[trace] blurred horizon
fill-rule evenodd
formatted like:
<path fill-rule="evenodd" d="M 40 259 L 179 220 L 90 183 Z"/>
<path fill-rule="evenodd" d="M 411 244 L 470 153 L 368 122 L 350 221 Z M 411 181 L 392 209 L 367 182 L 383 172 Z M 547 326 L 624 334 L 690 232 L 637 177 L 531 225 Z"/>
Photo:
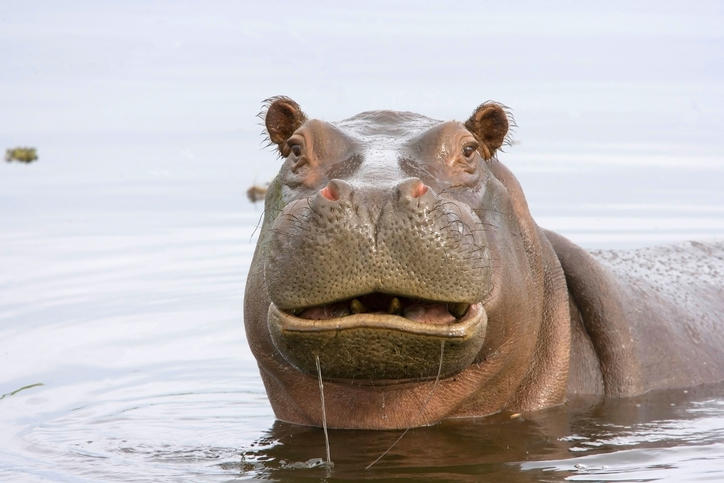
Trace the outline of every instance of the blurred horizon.
<path fill-rule="evenodd" d="M 511 164 L 520 156 L 530 161 L 540 154 L 661 156 L 714 158 L 720 166 L 724 144 L 724 41 L 721 26 L 723 5 L 719 2 L 636 2 L 578 3 L 574 2 L 486 4 L 460 1 L 451 9 L 414 8 L 403 2 L 374 2 L 359 8 L 323 1 L 300 8 L 289 2 L 254 4 L 207 2 L 201 10 L 194 2 L 74 2 L 71 6 L 50 2 L 5 1 L 0 7 L 0 53 L 4 61 L 0 98 L 5 115 L 0 118 L 0 137 L 3 149 L 26 144 L 39 148 L 41 166 L 58 163 L 76 169 L 116 175 L 151 177 L 163 170 L 185 171 L 188 176 L 205 176 L 209 169 L 222 170 L 244 182 L 270 179 L 278 167 L 273 154 L 261 150 L 261 124 L 255 116 L 265 98 L 282 94 L 295 98 L 310 116 L 332 121 L 373 109 L 409 110 L 440 119 L 465 119 L 480 102 L 492 99 L 510 106 L 519 124 L 514 137 L 519 143 L 503 156 Z M 68 176 L 67 170 L 56 170 L 57 175 Z"/>

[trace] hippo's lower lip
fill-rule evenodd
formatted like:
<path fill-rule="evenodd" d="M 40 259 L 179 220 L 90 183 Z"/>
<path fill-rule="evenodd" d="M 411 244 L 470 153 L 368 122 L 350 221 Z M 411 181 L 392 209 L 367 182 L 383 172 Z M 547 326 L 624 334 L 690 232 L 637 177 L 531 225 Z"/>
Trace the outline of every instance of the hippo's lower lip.
<path fill-rule="evenodd" d="M 412 320 L 401 316 L 382 313 L 361 313 L 326 319 L 313 319 L 298 317 L 281 310 L 272 303 L 268 312 L 268 320 L 271 337 L 275 345 L 287 362 L 302 372 L 312 375 L 316 375 L 316 357 L 320 358 L 323 378 L 362 383 L 383 383 L 411 379 L 419 380 L 433 378 L 440 372 L 441 378 L 456 374 L 470 365 L 478 354 L 484 341 L 487 322 L 487 317 L 482 303 L 473 304 L 461 318 L 450 324 L 433 324 Z M 440 361 L 441 350 L 444 355 Z"/>

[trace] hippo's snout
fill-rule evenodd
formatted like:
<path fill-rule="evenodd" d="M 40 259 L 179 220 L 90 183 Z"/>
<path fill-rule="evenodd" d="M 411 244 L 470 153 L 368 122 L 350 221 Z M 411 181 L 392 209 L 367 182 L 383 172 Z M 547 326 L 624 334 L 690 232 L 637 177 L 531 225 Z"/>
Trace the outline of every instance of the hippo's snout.
<path fill-rule="evenodd" d="M 449 350 L 440 365 L 443 376 L 453 374 L 468 366 L 476 357 L 483 343 L 487 319 L 481 302 L 489 286 L 490 271 L 485 239 L 476 215 L 465 205 L 439 196 L 418 178 L 408 178 L 390 187 L 356 186 L 341 180 L 332 180 L 310 197 L 289 204 L 275 220 L 265 272 L 272 305 L 269 312 L 270 333 L 277 348 L 289 363 L 304 372 L 313 373 L 318 356 L 327 378 L 380 380 L 435 377 L 442 342 Z"/>
<path fill-rule="evenodd" d="M 489 289 L 490 270 L 489 257 L 481 222 L 467 205 L 438 195 L 417 178 L 408 178 L 391 187 L 356 186 L 341 180 L 333 180 L 309 198 L 294 201 L 285 207 L 274 222 L 265 268 L 267 286 L 271 300 L 281 309 L 296 310 L 323 305 L 374 293 L 381 293 L 436 302 L 473 304 L 483 300 Z"/>

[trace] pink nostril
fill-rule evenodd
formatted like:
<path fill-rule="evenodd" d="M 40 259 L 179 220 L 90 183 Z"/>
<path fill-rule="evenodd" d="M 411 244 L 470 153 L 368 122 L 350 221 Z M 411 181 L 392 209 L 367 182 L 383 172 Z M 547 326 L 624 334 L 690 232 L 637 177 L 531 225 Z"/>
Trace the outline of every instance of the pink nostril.
<path fill-rule="evenodd" d="M 320 189 L 320 194 L 325 198 L 331 201 L 337 201 L 339 198 L 339 194 L 336 189 L 334 189 L 330 183 L 326 187 L 321 190 Z"/>
<path fill-rule="evenodd" d="M 421 182 L 420 181 L 415 188 L 412 193 L 412 197 L 414 198 L 418 198 L 422 196 L 428 191 L 428 186 Z"/>

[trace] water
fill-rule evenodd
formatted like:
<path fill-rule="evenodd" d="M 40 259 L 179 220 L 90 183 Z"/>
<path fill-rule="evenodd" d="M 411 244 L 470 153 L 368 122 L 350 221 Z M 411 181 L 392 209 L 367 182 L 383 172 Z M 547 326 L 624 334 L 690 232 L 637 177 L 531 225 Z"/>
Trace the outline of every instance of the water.
<path fill-rule="evenodd" d="M 622 481 L 651 481 L 663 478 L 674 481 L 720 480 L 724 445 L 723 402 L 699 394 L 696 399 L 679 391 L 595 406 L 553 408 L 525 418 L 506 413 L 478 420 L 448 421 L 434 427 L 410 430 L 381 462 L 366 471 L 361 469 L 390 446 L 400 432 L 331 431 L 330 437 L 335 465 L 331 472 L 320 464 L 319 452 L 325 447 L 316 430 L 276 422 L 257 443 L 242 454 L 241 475 L 251 473 L 261 477 L 277 479 L 361 478 L 418 479 L 450 481 Z M 711 392 L 722 394 L 721 386 Z"/>
<path fill-rule="evenodd" d="M 38 163 L 0 165 L 0 481 L 151 481 L 368 477 L 532 481 L 724 480 L 724 389 L 677 392 L 597 405 L 571 405 L 517 418 L 509 414 L 412 430 L 375 467 L 363 470 L 397 438 L 400 432 L 329 431 L 333 468 L 326 467 L 323 431 L 275 422 L 243 335 L 242 294 L 261 210 L 243 198 L 248 185 L 269 180 L 279 166 L 274 154 L 261 148 L 258 120 L 253 117 L 263 98 L 283 92 L 294 97 L 309 114 L 335 120 L 371 108 L 409 109 L 440 118 L 465 118 L 483 99 L 494 98 L 512 106 L 518 120 L 517 143 L 500 156 L 520 179 L 537 222 L 589 248 L 622 248 L 724 236 L 724 77 L 720 5 L 703 3 L 685 7 L 660 3 L 591 7 L 518 5 L 494 9 L 463 1 L 457 9 L 433 12 L 394 3 L 343 8 L 331 4 L 305 9 L 283 4 L 122 3 L 82 2 L 70 7 L 47 3 L 4 2 L 0 7 L 0 106 L 0 149 L 26 144 L 38 147 Z"/>

